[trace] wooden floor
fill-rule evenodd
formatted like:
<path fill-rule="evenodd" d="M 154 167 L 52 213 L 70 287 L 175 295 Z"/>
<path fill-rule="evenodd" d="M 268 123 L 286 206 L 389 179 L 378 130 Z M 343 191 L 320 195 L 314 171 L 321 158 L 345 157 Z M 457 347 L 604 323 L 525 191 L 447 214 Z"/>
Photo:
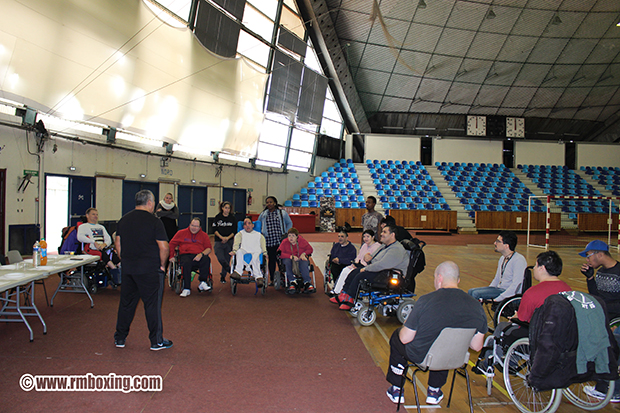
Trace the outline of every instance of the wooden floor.
<path fill-rule="evenodd" d="M 484 240 L 489 244 L 476 244 L 476 236 L 471 236 L 472 243 L 460 246 L 450 245 L 440 245 L 441 241 L 425 246 L 427 267 L 417 278 L 416 294 L 421 295 L 431 292 L 433 288 L 432 275 L 437 265 L 446 260 L 452 260 L 459 265 L 461 273 L 460 287 L 466 291 L 470 288 L 488 285 L 493 279 L 499 258 L 487 236 Z M 400 326 L 396 317 L 384 317 L 379 315 L 374 325 L 369 327 L 360 326 L 356 318 L 351 317 L 351 322 L 355 327 L 374 361 L 385 372 L 388 366 L 389 350 L 388 340 L 393 331 Z M 501 375 L 496 375 L 492 395 L 487 397 L 484 376 L 471 374 L 472 393 L 475 412 L 501 413 L 518 411 L 506 393 Z M 587 292 L 585 280 L 579 269 L 584 259 L 576 254 L 582 249 L 572 248 L 559 248 L 555 250 L 562 256 L 564 268 L 561 278 L 574 289 Z M 457 376 L 450 412 L 469 412 L 465 381 L 461 376 Z M 452 375 L 443 390 L 446 395 L 440 406 L 424 406 L 427 379 L 426 374 L 419 374 L 419 387 L 423 409 L 431 409 L 446 408 L 449 385 Z M 321 270 L 332 243 L 312 242 L 315 251 L 313 257 L 318 266 Z M 533 265 L 538 254 L 545 250 L 538 248 L 528 248 L 521 245 L 516 249 L 527 258 L 528 265 Z M 411 412 L 416 411 L 412 385 L 407 385 L 405 394 L 407 411 Z M 557 411 L 569 413 L 583 411 L 571 404 L 565 398 Z M 620 403 L 607 405 L 601 412 L 620 411 Z M 359 234 L 351 234 L 351 240 L 359 246 Z M 470 356 L 470 366 L 477 359 L 477 352 Z M 390 386 L 386 380 L 384 384 L 386 389 Z M 614 258 L 618 259 L 617 253 L 611 253 Z"/>

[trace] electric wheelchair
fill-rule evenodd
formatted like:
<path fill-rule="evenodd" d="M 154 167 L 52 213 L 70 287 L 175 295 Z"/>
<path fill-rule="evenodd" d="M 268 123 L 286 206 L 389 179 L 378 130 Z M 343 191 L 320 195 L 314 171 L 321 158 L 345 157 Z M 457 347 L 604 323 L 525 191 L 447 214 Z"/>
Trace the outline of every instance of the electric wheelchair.
<path fill-rule="evenodd" d="M 237 284 L 246 284 L 255 283 L 256 285 L 255 296 L 259 290 L 258 284 L 256 284 L 256 280 L 250 275 L 250 263 L 252 258 L 252 254 L 244 254 L 244 259 L 243 272 L 240 279 L 234 279 L 231 275 L 230 280 L 231 291 L 233 296 L 237 294 Z M 266 253 L 260 255 L 260 269 L 264 277 L 267 275 L 267 258 Z M 232 254 L 230 267 L 232 273 L 236 266 L 236 254 Z M 263 278 L 263 283 L 260 289 L 262 295 L 265 295 L 267 286 L 266 278 Z M 261 221 L 254 221 L 254 230 L 261 233 Z M 243 231 L 243 221 L 239 221 L 238 224 L 237 232 Z"/>
<path fill-rule="evenodd" d="M 400 322 L 404 323 L 411 312 L 415 304 L 413 297 L 415 296 L 415 277 L 424 270 L 426 264 L 424 250 L 425 242 L 416 238 L 412 240 L 405 240 L 401 242 L 410 255 L 409 263 L 405 274 L 396 269 L 388 270 L 385 278 L 372 281 L 362 280 L 359 284 L 354 306 L 350 311 L 352 315 L 356 316 L 361 326 L 371 326 L 376 320 L 376 309 L 384 316 L 396 316 Z"/>

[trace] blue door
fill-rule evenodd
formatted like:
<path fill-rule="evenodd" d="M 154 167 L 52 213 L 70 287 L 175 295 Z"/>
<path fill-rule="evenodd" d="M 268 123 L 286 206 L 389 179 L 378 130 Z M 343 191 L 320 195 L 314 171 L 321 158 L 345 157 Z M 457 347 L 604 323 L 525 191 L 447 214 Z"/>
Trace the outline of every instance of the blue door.
<path fill-rule="evenodd" d="M 222 200 L 223 202 L 227 201 L 232 204 L 232 211 L 237 221 L 243 221 L 246 215 L 246 189 L 230 188 L 223 188 Z"/>
<path fill-rule="evenodd" d="M 206 228 L 207 218 L 206 214 L 207 208 L 207 190 L 205 187 L 187 186 L 180 185 L 178 188 L 177 203 L 180 215 L 178 222 L 179 229 L 187 228 L 193 218 L 200 218 L 202 229 L 206 232 Z"/>
<path fill-rule="evenodd" d="M 123 180 L 122 207 L 122 216 L 129 212 L 135 209 L 135 194 L 141 190 L 150 190 L 154 194 L 155 200 L 155 205 L 157 205 L 159 201 L 159 183 L 136 181 L 131 181 Z"/>
<path fill-rule="evenodd" d="M 87 209 L 91 207 L 95 207 L 95 178 L 87 177 L 69 177 L 69 204 L 70 224 L 71 226 L 76 225 L 82 215 L 84 215 Z"/>

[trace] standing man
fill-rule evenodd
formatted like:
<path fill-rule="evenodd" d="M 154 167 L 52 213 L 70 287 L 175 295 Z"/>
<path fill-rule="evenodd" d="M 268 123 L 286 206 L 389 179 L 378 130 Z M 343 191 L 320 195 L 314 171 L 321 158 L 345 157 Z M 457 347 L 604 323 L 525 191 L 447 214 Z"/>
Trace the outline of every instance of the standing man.
<path fill-rule="evenodd" d="M 150 349 L 155 351 L 172 347 L 172 341 L 163 338 L 163 328 L 161 310 L 165 267 L 169 252 L 168 240 L 163 223 L 153 213 L 155 205 L 155 199 L 153 193 L 148 190 L 142 190 L 135 194 L 136 208 L 122 217 L 118 224 L 115 244 L 119 258 L 122 252 L 123 264 L 123 285 L 121 292 L 115 336 L 115 345 L 120 348 L 124 347 L 139 299 L 142 299 L 149 331 Z"/>
<path fill-rule="evenodd" d="M 387 394 L 391 401 L 404 403 L 404 394 L 400 386 L 402 382 L 402 374 L 408 360 L 417 363 L 422 362 L 434 342 L 444 328 L 475 328 L 476 332 L 470 343 L 470 348 L 475 351 L 480 351 L 483 345 L 484 336 L 488 329 L 486 316 L 480 304 L 458 288 L 459 278 L 459 268 L 454 262 L 445 261 L 436 268 L 434 275 L 434 285 L 435 291 L 420 297 L 402 328 L 396 330 L 392 335 L 390 341 L 390 357 L 386 380 L 393 385 L 387 390 Z M 441 371 L 429 371 L 426 404 L 438 405 L 443 398 L 441 387 L 445 384 L 448 376 L 448 370 Z"/>
<path fill-rule="evenodd" d="M 588 289 L 589 294 L 601 297 L 605 302 L 609 319 L 620 317 L 620 264 L 610 256 L 608 245 L 602 241 L 598 240 L 594 240 L 587 245 L 584 251 L 580 252 L 579 255 L 586 258 L 586 262 L 581 266 L 581 272 L 586 276 Z M 594 269 L 598 269 L 595 276 Z"/>
<path fill-rule="evenodd" d="M 191 283 L 192 279 L 191 274 L 193 270 L 200 270 L 199 278 L 200 282 L 198 288 L 199 292 L 208 291 L 212 288 L 207 281 L 210 279 L 210 269 L 211 261 L 209 255 L 212 249 L 211 243 L 208 235 L 201 229 L 201 219 L 196 217 L 192 219 L 188 228 L 178 231 L 171 240 L 169 245 L 170 253 L 169 261 L 174 262 L 175 249 L 179 247 L 179 263 L 182 267 L 182 272 L 184 284 L 184 288 L 179 297 L 186 297 L 190 295 L 191 291 Z"/>
<path fill-rule="evenodd" d="M 511 231 L 501 231 L 494 243 L 494 250 L 501 254 L 498 265 L 495 277 L 488 287 L 471 288 L 467 293 L 476 299 L 492 299 L 498 303 L 507 298 L 518 294 L 523 281 L 524 273 L 527 266 L 527 262 L 524 256 L 515 251 L 518 239 L 516 234 Z"/>
<path fill-rule="evenodd" d="M 367 212 L 362 217 L 362 226 L 364 230 L 370 229 L 374 231 L 375 235 L 375 240 L 380 241 L 381 228 L 380 227 L 381 220 L 383 219 L 383 215 L 375 210 L 376 203 L 376 199 L 373 195 L 366 198 L 366 206 Z"/>

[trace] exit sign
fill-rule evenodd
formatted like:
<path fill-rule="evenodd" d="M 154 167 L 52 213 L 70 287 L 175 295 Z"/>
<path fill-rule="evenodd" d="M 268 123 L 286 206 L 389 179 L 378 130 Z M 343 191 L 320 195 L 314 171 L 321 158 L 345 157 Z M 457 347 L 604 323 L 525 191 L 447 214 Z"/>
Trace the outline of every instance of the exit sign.
<path fill-rule="evenodd" d="M 25 170 L 23 171 L 24 175 L 28 175 L 28 174 L 32 176 L 38 176 L 38 171 L 36 170 Z"/>

